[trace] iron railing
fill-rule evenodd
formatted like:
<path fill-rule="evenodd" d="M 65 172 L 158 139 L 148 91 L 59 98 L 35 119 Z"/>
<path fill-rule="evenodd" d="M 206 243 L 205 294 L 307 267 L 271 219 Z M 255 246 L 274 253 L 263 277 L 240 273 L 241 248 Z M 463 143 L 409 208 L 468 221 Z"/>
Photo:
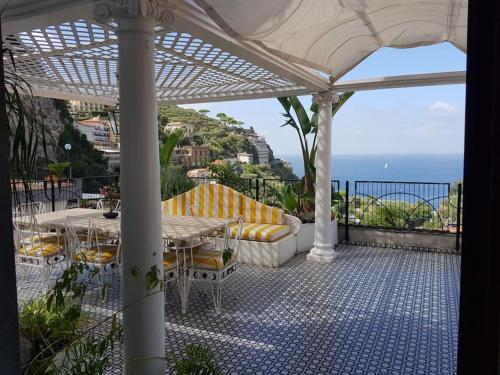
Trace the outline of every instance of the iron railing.
<path fill-rule="evenodd" d="M 32 202 L 43 202 L 51 212 L 76 207 L 95 206 L 96 202 L 100 199 L 99 189 L 107 185 L 118 182 L 118 176 L 94 176 L 90 177 L 67 179 L 58 179 L 57 181 L 43 180 L 35 180 L 26 184 L 19 182 L 12 182 L 12 204 L 14 208 L 17 204 Z"/>
<path fill-rule="evenodd" d="M 462 226 L 463 188 L 461 183 L 453 187 L 450 183 L 382 181 L 354 181 L 354 187 L 346 180 L 343 191 L 339 180 L 332 180 L 332 196 L 331 200 L 332 214 L 344 228 L 346 241 L 349 241 L 349 230 L 351 226 L 397 230 L 451 234 L 456 234 L 456 250 L 460 249 Z M 118 176 L 96 176 L 84 178 L 62 179 L 55 182 L 43 180 L 33 181 L 27 186 L 20 183 L 13 184 L 13 207 L 20 203 L 39 201 L 46 203 L 48 209 L 52 211 L 81 206 L 94 206 L 100 197 L 99 189 L 106 185 L 118 182 Z M 229 181 L 221 181 L 206 177 L 192 178 L 197 184 L 215 182 L 221 182 L 250 197 L 266 204 L 283 207 L 279 194 L 287 186 L 300 184 L 300 180 L 268 179 L 237 179 Z"/>

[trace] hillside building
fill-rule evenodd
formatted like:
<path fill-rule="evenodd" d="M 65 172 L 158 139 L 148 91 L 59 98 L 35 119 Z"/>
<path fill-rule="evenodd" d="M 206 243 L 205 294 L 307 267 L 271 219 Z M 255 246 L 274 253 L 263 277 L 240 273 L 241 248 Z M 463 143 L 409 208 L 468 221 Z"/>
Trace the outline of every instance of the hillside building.
<path fill-rule="evenodd" d="M 97 117 L 91 119 L 75 122 L 75 126 L 81 133 L 86 135 L 88 141 L 97 147 L 111 147 L 110 130 L 110 126 L 108 121 L 101 120 L 101 119 Z"/>
<path fill-rule="evenodd" d="M 237 160 L 242 163 L 245 164 L 253 164 L 253 155 L 248 153 L 238 153 L 237 156 Z"/>
<path fill-rule="evenodd" d="M 108 163 L 108 167 L 109 171 L 113 172 L 117 170 L 120 166 L 120 150 L 117 148 L 99 148 L 99 150 L 103 156 L 107 159 Z"/>
<path fill-rule="evenodd" d="M 106 106 L 102 104 L 100 104 L 85 102 L 74 100 L 70 100 L 69 103 L 69 110 L 72 114 L 80 112 L 101 112 L 106 111 Z"/>
<path fill-rule="evenodd" d="M 193 166 L 204 166 L 208 164 L 210 160 L 210 151 L 208 145 L 197 145 L 193 144 L 188 146 L 183 146 L 175 150 L 174 159 L 174 164 L 178 165 L 182 165 L 190 167 Z"/>
<path fill-rule="evenodd" d="M 250 136 L 249 134 L 249 139 L 256 149 L 258 158 L 258 163 L 261 164 L 269 164 L 269 147 L 264 137 L 260 136 L 256 134 L 251 134 Z"/>
<path fill-rule="evenodd" d="M 188 123 L 176 122 L 170 122 L 164 127 L 164 131 L 167 132 L 173 131 L 179 129 L 185 130 L 184 131 L 184 133 L 186 137 L 192 138 L 193 134 L 193 125 Z"/>

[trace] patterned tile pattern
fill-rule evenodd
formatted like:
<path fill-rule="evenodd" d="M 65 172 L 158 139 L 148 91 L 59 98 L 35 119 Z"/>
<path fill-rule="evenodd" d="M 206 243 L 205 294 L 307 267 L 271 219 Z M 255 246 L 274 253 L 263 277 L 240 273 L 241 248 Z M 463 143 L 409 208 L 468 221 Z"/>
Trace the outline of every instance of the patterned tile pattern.
<path fill-rule="evenodd" d="M 456 370 L 456 356 L 458 324 L 459 270 L 460 260 L 459 255 L 382 248 L 341 245 L 334 264 L 325 265 L 307 262 L 304 255 L 297 256 L 279 269 L 243 266 L 224 287 L 222 312 L 218 317 L 214 314 L 210 291 L 199 284 L 194 284 L 191 291 L 188 312 L 182 316 L 177 288 L 167 290 L 166 315 L 166 345 L 169 351 L 178 356 L 189 342 L 203 344 L 211 348 L 225 374 L 454 374 Z M 101 303 L 96 293 L 90 293 L 87 305 L 91 314 L 102 318 L 120 307 L 120 292 L 116 277 L 107 302 Z M 19 275 L 19 296 L 22 301 L 40 293 L 36 275 L 25 277 Z M 120 348 L 113 353 L 115 366 L 108 373 L 122 374 L 122 358 Z"/>

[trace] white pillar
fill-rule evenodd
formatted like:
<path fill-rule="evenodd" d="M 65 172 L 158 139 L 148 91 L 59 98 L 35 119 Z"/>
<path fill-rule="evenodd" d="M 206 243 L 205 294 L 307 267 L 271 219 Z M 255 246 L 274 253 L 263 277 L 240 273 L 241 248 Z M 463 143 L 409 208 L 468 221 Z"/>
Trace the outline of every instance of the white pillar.
<path fill-rule="evenodd" d="M 313 99 L 318 105 L 318 120 L 317 149 L 315 162 L 316 166 L 315 201 L 315 238 L 313 247 L 307 256 L 307 260 L 325 263 L 331 263 L 334 257 L 332 225 L 331 224 L 331 144 L 332 102 L 334 98 L 334 92 L 322 92 L 313 95 Z"/>
<path fill-rule="evenodd" d="M 163 279 L 163 251 L 161 235 L 161 207 L 159 153 L 155 77 L 155 39 L 154 28 L 158 22 L 164 27 L 171 27 L 174 21 L 174 15 L 168 1 L 146 0 L 94 0 L 93 16 L 101 23 L 115 21 L 118 25 L 119 62 L 120 131 L 121 145 L 121 236 L 124 349 L 125 374 L 163 374 L 165 370 L 165 340 L 164 295 L 159 289 L 155 291 L 147 290 L 145 275 L 155 265 L 160 272 L 159 279 Z M 133 276 L 133 269 L 138 271 L 137 276 Z"/>
<path fill-rule="evenodd" d="M 125 374 L 163 374 L 165 369 L 165 343 L 164 295 L 161 291 L 146 298 L 145 274 L 154 266 L 158 267 L 163 278 L 161 227 L 161 214 L 160 175 L 156 96 L 155 91 L 154 52 L 155 46 L 153 29 L 156 22 L 151 18 L 140 15 L 118 17 L 120 117 L 121 167 L 121 192 L 122 206 L 121 210 L 123 285 L 123 305 L 127 306 L 123 312 Z M 136 278 L 132 273 L 134 267 L 140 272 Z"/>

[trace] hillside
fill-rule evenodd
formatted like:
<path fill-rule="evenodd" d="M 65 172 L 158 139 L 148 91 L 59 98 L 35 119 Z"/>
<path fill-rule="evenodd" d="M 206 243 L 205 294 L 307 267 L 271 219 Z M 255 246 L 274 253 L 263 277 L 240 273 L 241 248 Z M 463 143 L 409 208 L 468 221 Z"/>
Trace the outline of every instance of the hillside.
<path fill-rule="evenodd" d="M 258 159 L 254 145 L 248 139 L 248 135 L 254 133 L 253 128 L 247 129 L 237 125 L 233 126 L 225 124 L 217 119 L 208 116 L 204 113 L 191 109 L 187 109 L 176 106 L 163 106 L 158 109 L 159 115 L 159 120 L 160 134 L 162 133 L 161 129 L 169 122 L 183 122 L 192 124 L 194 132 L 193 140 L 198 144 L 209 144 L 213 159 L 235 158 L 238 152 L 246 152 L 254 155 L 254 160 Z M 244 175 L 248 177 L 274 177 L 291 179 L 296 177 L 290 170 L 284 167 L 279 161 L 275 161 L 272 150 L 270 150 L 270 166 L 251 165 L 245 167 Z"/>
<path fill-rule="evenodd" d="M 224 124 L 218 120 L 192 109 L 186 109 L 175 106 L 166 106 L 159 108 L 159 125 L 162 129 L 168 122 L 183 122 L 192 124 L 194 128 L 194 141 L 198 144 L 210 144 L 210 150 L 214 159 L 234 158 L 238 152 L 246 152 L 254 154 L 255 151 L 253 146 L 244 135 L 250 131 L 239 127 L 231 127 Z"/>

